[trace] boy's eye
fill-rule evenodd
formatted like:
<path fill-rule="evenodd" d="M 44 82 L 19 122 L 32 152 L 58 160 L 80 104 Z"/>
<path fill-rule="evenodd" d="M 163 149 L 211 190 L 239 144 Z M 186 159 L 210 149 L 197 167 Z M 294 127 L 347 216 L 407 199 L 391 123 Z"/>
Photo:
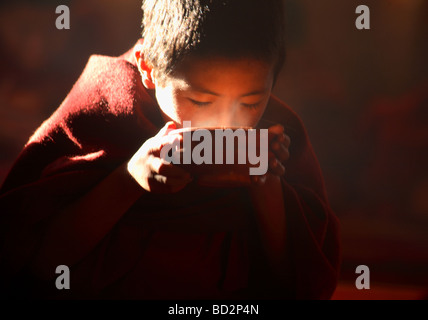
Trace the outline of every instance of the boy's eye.
<path fill-rule="evenodd" d="M 261 102 L 259 102 L 252 104 L 242 103 L 242 107 L 243 106 L 247 108 L 254 109 L 258 107 L 260 103 Z"/>
<path fill-rule="evenodd" d="M 207 101 L 209 102 L 204 102 L 198 101 L 191 99 L 188 100 L 192 101 L 190 102 L 199 107 L 202 107 L 207 106 L 211 104 L 211 102 Z"/>

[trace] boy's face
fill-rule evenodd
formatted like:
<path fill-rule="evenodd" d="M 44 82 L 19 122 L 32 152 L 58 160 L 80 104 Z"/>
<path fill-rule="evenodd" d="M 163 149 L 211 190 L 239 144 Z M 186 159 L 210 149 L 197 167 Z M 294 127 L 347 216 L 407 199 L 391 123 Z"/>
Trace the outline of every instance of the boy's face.
<path fill-rule="evenodd" d="M 173 75 L 160 82 L 154 79 L 155 96 L 166 120 L 175 122 L 177 127 L 181 127 L 184 121 L 191 121 L 192 126 L 256 126 L 267 106 L 273 84 L 273 66 L 265 62 L 252 58 L 233 59 L 219 57 L 215 58 L 193 58 L 183 61 L 178 67 Z"/>

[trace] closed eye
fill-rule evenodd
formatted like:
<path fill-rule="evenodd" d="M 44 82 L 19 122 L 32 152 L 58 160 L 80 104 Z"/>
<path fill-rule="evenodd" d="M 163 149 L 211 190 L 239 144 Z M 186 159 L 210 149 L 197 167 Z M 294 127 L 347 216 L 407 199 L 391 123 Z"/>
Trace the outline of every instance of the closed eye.
<path fill-rule="evenodd" d="M 194 100 L 189 98 L 189 101 L 193 104 L 199 107 L 202 107 L 210 105 L 213 102 L 203 102 Z"/>
<path fill-rule="evenodd" d="M 242 107 L 243 106 L 247 108 L 254 109 L 258 107 L 260 103 L 261 102 L 259 102 L 252 104 L 242 103 Z"/>

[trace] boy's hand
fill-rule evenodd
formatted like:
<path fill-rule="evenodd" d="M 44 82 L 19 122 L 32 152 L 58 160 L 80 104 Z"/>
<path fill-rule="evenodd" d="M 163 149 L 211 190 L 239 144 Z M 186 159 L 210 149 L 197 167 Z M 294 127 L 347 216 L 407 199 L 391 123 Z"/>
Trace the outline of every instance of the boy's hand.
<path fill-rule="evenodd" d="M 135 180 L 139 183 L 141 187 L 150 192 L 161 193 L 170 193 L 177 192 L 184 188 L 192 179 L 189 173 L 179 167 L 167 162 L 160 157 L 160 152 L 165 145 L 172 144 L 175 139 L 182 140 L 182 135 L 168 135 L 168 132 L 176 128 L 173 122 L 168 122 L 159 132 L 157 135 L 147 140 L 135 154 L 128 163 L 128 171 Z"/>
<path fill-rule="evenodd" d="M 268 129 L 269 133 L 269 152 L 268 150 L 269 167 L 268 171 L 265 175 L 259 176 L 251 176 L 252 180 L 258 184 L 263 184 L 266 180 L 267 175 L 270 174 L 277 176 L 281 176 L 285 174 L 286 171 L 284 166 L 284 162 L 288 160 L 290 155 L 289 152 L 289 148 L 291 141 L 289 136 L 284 133 L 284 129 L 282 125 L 279 124 L 272 126 Z"/>

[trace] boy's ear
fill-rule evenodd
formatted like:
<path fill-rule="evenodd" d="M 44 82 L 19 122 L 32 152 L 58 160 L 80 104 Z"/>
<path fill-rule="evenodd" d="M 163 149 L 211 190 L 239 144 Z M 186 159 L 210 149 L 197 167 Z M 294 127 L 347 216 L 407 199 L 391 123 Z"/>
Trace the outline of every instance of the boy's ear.
<path fill-rule="evenodd" d="M 142 78 L 142 82 L 144 86 L 148 89 L 155 89 L 155 85 L 153 75 L 153 70 L 145 61 L 142 52 L 142 44 L 137 44 L 134 50 L 134 54 L 138 68 L 140 72 Z"/>

